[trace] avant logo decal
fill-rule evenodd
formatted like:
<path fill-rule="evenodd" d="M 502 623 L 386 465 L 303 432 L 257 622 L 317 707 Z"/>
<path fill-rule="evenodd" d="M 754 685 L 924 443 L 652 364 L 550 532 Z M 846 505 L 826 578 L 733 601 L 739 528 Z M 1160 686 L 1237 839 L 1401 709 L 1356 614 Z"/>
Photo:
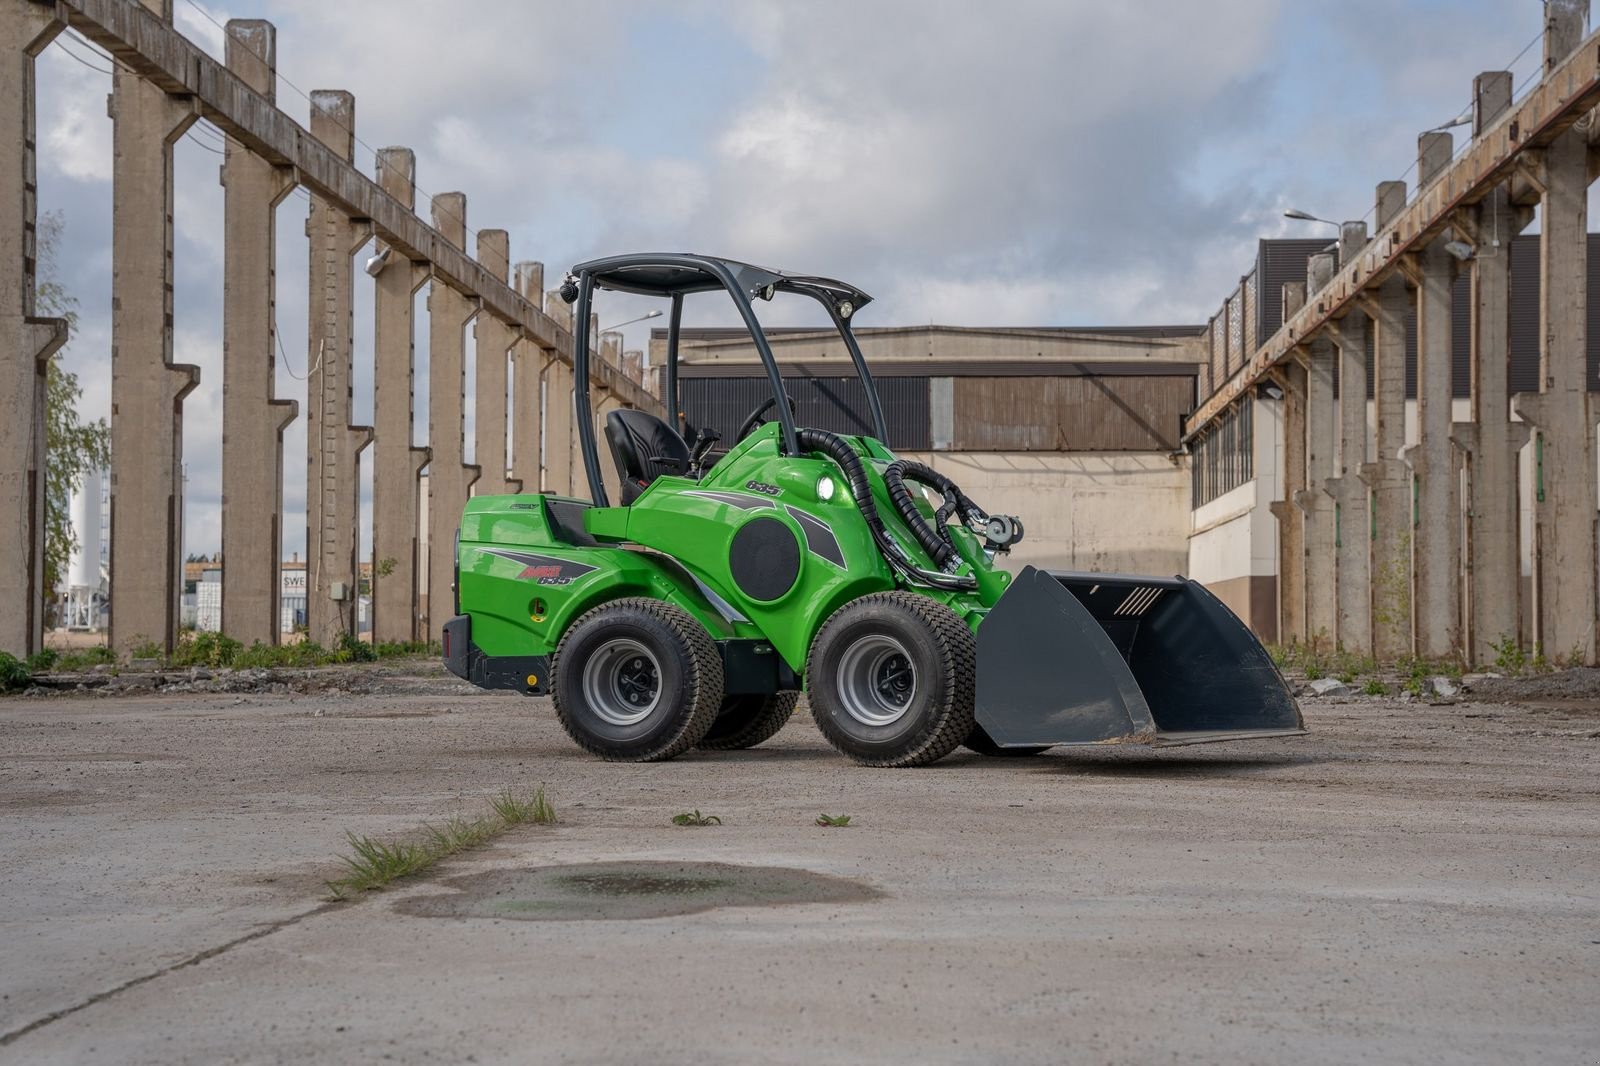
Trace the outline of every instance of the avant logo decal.
<path fill-rule="evenodd" d="M 524 568 L 517 576 L 518 580 L 534 581 L 541 585 L 564 585 L 594 570 L 593 566 L 574 561 L 498 548 L 478 548 L 480 552 L 522 564 Z"/>
<path fill-rule="evenodd" d="M 755 480 L 749 480 L 744 488 L 770 496 L 776 497 L 781 495 L 781 490 L 777 486 Z"/>

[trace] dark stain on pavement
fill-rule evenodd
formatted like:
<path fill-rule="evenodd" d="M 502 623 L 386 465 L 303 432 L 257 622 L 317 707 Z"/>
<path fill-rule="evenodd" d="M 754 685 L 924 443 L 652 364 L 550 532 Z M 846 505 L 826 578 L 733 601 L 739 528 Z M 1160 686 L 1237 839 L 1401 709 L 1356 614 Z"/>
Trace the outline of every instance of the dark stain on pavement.
<path fill-rule="evenodd" d="M 488 918 L 538 921 L 623 920 L 685 915 L 723 907 L 758 907 L 803 903 L 859 904 L 882 898 L 882 892 L 862 882 L 799 869 L 698 862 L 637 861 L 552 866 L 464 875 L 443 882 L 454 892 L 411 898 L 396 905 L 399 912 L 420 917 Z"/>

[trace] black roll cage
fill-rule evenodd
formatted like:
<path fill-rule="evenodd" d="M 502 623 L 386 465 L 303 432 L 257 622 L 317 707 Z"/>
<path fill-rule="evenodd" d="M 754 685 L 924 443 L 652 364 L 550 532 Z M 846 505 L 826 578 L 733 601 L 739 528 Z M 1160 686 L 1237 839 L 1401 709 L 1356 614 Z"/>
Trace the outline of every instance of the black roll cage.
<path fill-rule="evenodd" d="M 574 266 L 563 288 L 564 299 L 575 286 L 574 345 L 574 402 L 580 448 L 593 503 L 601 507 L 609 505 L 600 471 L 590 392 L 590 311 L 595 287 L 670 299 L 664 398 L 673 428 L 682 434 L 684 426 L 678 383 L 678 364 L 683 296 L 722 289 L 732 298 L 755 344 L 773 392 L 775 413 L 780 424 L 780 451 L 788 456 L 801 454 L 794 417 L 785 396 L 780 368 L 750 301 L 752 296 L 789 292 L 813 298 L 823 305 L 844 341 L 866 395 L 877 439 L 887 443 L 888 431 L 877 389 L 851 328 L 852 316 L 872 298 L 848 283 L 822 277 L 789 274 L 718 257 L 678 253 L 642 253 L 591 260 Z"/>

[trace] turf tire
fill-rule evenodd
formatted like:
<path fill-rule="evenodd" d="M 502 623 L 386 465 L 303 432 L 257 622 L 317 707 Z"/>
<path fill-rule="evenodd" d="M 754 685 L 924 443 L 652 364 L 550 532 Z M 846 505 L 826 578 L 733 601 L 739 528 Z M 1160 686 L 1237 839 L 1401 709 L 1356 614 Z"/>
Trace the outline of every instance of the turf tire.
<path fill-rule="evenodd" d="M 626 598 L 606 603 L 585 613 L 570 627 L 555 650 L 553 696 L 558 718 L 568 735 L 582 748 L 608 761 L 659 761 L 673 758 L 697 744 L 714 723 L 720 708 L 724 679 L 721 658 L 712 639 L 701 624 L 675 605 L 647 598 Z M 646 717 L 634 724 L 619 725 L 606 721 L 585 696 L 585 667 L 593 655 L 606 653 L 607 645 L 622 638 L 647 649 L 657 665 L 658 704 Z"/>
<path fill-rule="evenodd" d="M 836 749 L 859 764 L 880 767 L 907 767 L 931 764 L 959 746 L 973 730 L 976 642 L 970 630 L 950 608 L 928 597 L 911 592 L 895 591 L 868 595 L 845 604 L 828 619 L 812 642 L 806 670 L 808 700 L 818 728 Z M 891 723 L 876 725 L 862 720 L 850 710 L 841 687 L 849 687 L 851 649 L 887 639 L 900 646 L 911 666 L 915 685 L 902 715 Z"/>
<path fill-rule="evenodd" d="M 790 691 L 761 695 L 738 695 L 725 698 L 716 721 L 697 746 L 707 750 L 735 750 L 753 747 L 775 735 L 790 720 L 799 696 L 799 692 Z"/>

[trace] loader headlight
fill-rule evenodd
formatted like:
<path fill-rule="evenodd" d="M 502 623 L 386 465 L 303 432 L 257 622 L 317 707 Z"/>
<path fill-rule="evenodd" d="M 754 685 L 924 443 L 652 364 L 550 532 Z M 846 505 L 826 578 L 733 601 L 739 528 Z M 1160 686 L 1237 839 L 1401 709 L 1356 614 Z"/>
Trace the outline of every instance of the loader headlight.
<path fill-rule="evenodd" d="M 826 502 L 832 499 L 836 490 L 836 483 L 830 475 L 824 474 L 818 480 L 816 486 L 816 494 L 819 500 Z"/>

